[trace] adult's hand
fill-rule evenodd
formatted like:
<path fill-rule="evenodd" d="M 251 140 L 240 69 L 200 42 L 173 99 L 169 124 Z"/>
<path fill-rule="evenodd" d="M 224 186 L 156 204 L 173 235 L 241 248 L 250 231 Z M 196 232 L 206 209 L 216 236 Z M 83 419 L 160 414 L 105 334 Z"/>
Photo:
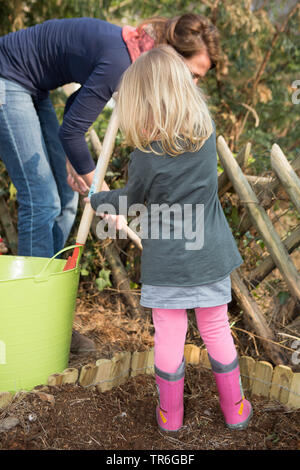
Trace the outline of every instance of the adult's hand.
<path fill-rule="evenodd" d="M 76 172 L 71 164 L 68 159 L 66 159 L 67 179 L 67 181 L 70 187 L 75 191 L 85 196 L 89 189 L 89 183 L 88 185 L 89 178 L 87 181 L 85 178 L 86 175 L 82 176 L 80 175 Z M 92 180 L 92 175 L 91 177 L 91 182 Z"/>

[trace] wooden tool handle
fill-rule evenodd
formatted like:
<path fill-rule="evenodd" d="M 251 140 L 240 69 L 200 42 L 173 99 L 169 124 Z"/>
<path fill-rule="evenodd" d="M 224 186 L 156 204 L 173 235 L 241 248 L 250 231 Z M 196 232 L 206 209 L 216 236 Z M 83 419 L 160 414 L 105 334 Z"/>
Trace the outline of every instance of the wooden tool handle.
<path fill-rule="evenodd" d="M 104 180 L 108 165 L 114 146 L 115 139 L 118 131 L 119 122 L 117 116 L 117 104 L 115 104 L 107 129 L 103 142 L 101 151 L 97 163 L 91 188 L 92 192 L 97 192 L 101 190 Z M 76 243 L 84 245 L 86 241 L 90 228 L 94 214 L 91 204 L 86 204 L 82 215 L 76 239 Z"/>

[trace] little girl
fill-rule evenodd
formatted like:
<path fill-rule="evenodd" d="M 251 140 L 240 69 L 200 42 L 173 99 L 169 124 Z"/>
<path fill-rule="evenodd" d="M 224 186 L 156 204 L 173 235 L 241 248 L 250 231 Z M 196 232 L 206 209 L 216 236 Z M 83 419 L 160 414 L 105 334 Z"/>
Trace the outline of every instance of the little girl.
<path fill-rule="evenodd" d="M 93 194 L 90 201 L 94 210 L 105 212 L 98 207 L 102 204 L 111 204 L 112 213 L 127 215 L 132 204 L 144 205 L 146 214 L 141 219 L 143 227 L 141 270 L 141 306 L 152 308 L 153 322 L 155 330 L 154 343 L 155 377 L 159 392 L 159 404 L 156 411 L 158 425 L 164 431 L 177 431 L 183 425 L 183 398 L 185 367 L 184 348 L 187 330 L 187 309 L 194 309 L 200 334 L 206 346 L 219 393 L 221 407 L 227 426 L 231 429 L 245 429 L 252 415 L 252 406 L 244 397 L 240 377 L 238 359 L 228 321 L 227 305 L 231 300 L 230 273 L 243 262 L 222 209 L 218 196 L 216 140 L 214 125 L 203 96 L 183 59 L 171 47 L 163 45 L 144 53 L 124 72 L 119 89 L 118 108 L 121 129 L 128 144 L 136 147 L 130 157 L 127 183 L 125 188 Z M 120 196 L 127 196 L 126 214 L 121 211 Z M 195 244 L 191 243 L 190 233 L 203 240 Z M 170 236 L 165 237 L 160 233 L 168 227 Z M 158 221 L 160 230 L 153 231 Z M 173 210 L 174 218 L 169 217 Z"/>

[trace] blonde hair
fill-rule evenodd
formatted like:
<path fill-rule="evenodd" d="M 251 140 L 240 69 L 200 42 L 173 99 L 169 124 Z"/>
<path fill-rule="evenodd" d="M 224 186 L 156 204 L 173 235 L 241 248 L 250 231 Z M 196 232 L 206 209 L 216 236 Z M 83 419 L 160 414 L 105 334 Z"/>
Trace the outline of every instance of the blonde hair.
<path fill-rule="evenodd" d="M 212 120 L 202 92 L 194 83 L 190 72 L 183 60 L 171 46 L 161 45 L 142 54 L 124 73 L 118 91 L 118 113 L 121 129 L 128 145 L 133 146 L 143 151 L 159 154 L 165 152 L 173 156 L 189 151 L 195 152 L 201 148 L 205 141 L 213 132 Z M 155 150 L 150 143 L 158 139 L 162 148 L 162 152 Z"/>

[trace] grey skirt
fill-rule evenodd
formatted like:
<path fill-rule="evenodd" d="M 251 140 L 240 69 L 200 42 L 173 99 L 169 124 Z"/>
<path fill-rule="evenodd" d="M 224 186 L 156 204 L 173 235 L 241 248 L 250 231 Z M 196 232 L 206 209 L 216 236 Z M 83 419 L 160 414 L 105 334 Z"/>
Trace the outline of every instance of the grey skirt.
<path fill-rule="evenodd" d="M 184 287 L 170 286 L 156 286 L 143 284 L 141 290 L 141 295 L 140 304 L 145 307 L 150 308 L 175 309 L 191 309 L 199 307 L 211 307 L 221 305 L 228 303 L 232 300 L 231 295 L 231 280 L 230 275 L 223 279 L 223 280 L 208 284 L 197 286 Z"/>

